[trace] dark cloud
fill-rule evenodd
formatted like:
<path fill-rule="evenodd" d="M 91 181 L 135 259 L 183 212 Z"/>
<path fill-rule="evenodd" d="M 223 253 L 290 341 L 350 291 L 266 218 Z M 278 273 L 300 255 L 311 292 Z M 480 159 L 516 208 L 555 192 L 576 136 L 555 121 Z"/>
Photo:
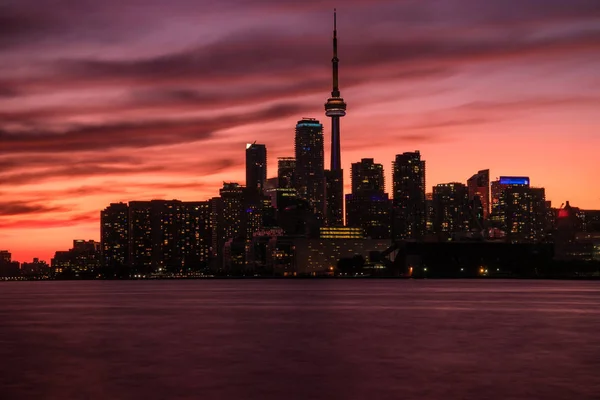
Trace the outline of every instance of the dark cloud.
<path fill-rule="evenodd" d="M 64 207 L 54 206 L 50 206 L 34 202 L 16 201 L 9 201 L 7 202 L 0 202 L 0 217 L 5 216 L 14 216 L 30 214 L 39 214 L 43 213 L 61 211 L 59 212 L 68 211 L 68 209 Z"/>
<path fill-rule="evenodd" d="M 58 21 L 54 21 L 45 13 L 38 8 L 24 9 L 9 6 L 9 4 L 0 4 L 0 49 L 16 44 L 21 43 L 26 40 L 40 40 L 45 34 L 56 33 L 61 29 Z"/>
<path fill-rule="evenodd" d="M 62 155 L 45 154 L 43 157 L 29 157 L 5 155 L 0 156 L 0 183 L 2 180 L 1 175 L 12 171 L 26 169 L 32 169 L 37 170 L 52 167 L 62 167 L 69 168 L 75 166 L 84 164 L 89 165 L 118 165 L 139 166 L 144 163 L 144 157 L 135 157 L 130 155 L 116 154 L 73 154 L 67 158 Z"/>
<path fill-rule="evenodd" d="M 108 176 L 131 175 L 158 172 L 166 170 L 164 166 L 144 166 L 144 169 L 140 168 L 120 166 L 103 166 L 91 164 L 82 164 L 68 167 L 48 168 L 42 171 L 30 171 L 4 175 L 0 176 L 0 186 L 6 185 L 11 186 L 39 183 L 54 179 L 76 178 L 100 176 L 101 177 Z"/>
<path fill-rule="evenodd" d="M 200 162 L 185 162 L 153 160 L 147 164 L 128 164 L 124 158 L 120 164 L 103 164 L 101 159 L 86 161 L 76 161 L 68 163 L 58 163 L 53 160 L 48 160 L 44 163 L 14 165 L 16 172 L 0 174 L 0 187 L 6 187 L 31 184 L 37 184 L 52 180 L 60 180 L 76 178 L 99 177 L 111 177 L 145 175 L 156 173 L 175 173 L 179 175 L 196 175 L 207 176 L 227 170 L 237 165 L 241 165 L 241 159 L 227 158 L 218 158 Z M 45 195 L 41 192 L 29 193 L 37 198 L 43 197 L 49 200 L 99 194 L 103 193 L 102 188 L 91 186 L 81 187 L 49 192 Z M 139 189 L 148 189 L 152 187 L 171 189 L 177 189 L 195 186 L 201 188 L 195 183 L 171 183 L 158 182 L 150 184 L 131 183 L 124 189 L 110 184 L 103 185 L 110 189 L 104 193 L 110 193 L 112 188 L 112 193 L 126 193 L 130 191 L 134 192 Z M 27 192 L 22 195 L 27 197 Z"/>
<path fill-rule="evenodd" d="M 69 216 L 48 218 L 47 216 L 40 217 L 39 219 L 32 218 L 22 219 L 6 219 L 0 218 L 0 229 L 41 229 L 65 227 L 87 223 L 98 223 L 99 218 L 99 214 L 98 210 L 93 212 L 81 213 Z"/>
<path fill-rule="evenodd" d="M 215 133 L 225 129 L 252 123 L 297 115 L 308 108 L 304 105 L 292 104 L 280 104 L 244 114 L 228 114 L 191 120 L 174 122 L 166 120 L 106 125 L 92 125 L 69 129 L 62 133 L 56 133 L 44 131 L 35 131 L 24 133 L 16 133 L 4 131 L 0 131 L 0 154 L 35 153 L 62 153 L 78 151 L 103 151 L 108 149 L 125 148 L 143 148 L 160 145 L 170 145 L 202 141 L 212 137 Z"/>

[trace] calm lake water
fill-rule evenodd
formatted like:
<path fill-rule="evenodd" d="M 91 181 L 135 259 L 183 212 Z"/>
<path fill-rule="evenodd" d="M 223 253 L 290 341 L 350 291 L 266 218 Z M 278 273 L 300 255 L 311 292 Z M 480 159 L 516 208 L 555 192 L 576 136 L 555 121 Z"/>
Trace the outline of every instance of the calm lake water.
<path fill-rule="evenodd" d="M 39 282 L 0 283 L 0 398 L 7 399 L 461 399 L 600 399 L 600 282 L 516 281 L 288 280 L 207 280 L 197 281 Z"/>

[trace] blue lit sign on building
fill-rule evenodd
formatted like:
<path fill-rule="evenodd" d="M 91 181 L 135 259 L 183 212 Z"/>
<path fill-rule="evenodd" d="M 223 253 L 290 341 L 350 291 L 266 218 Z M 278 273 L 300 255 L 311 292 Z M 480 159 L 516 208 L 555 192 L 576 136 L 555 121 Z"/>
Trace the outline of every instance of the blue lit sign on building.
<path fill-rule="evenodd" d="M 501 176 L 499 180 L 501 185 L 529 185 L 529 177 L 503 177 Z"/>

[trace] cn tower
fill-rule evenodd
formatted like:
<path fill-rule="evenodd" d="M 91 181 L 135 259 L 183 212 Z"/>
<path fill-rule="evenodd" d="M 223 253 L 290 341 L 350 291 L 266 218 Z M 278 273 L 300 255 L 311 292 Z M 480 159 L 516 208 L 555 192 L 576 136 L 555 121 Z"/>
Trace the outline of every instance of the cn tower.
<path fill-rule="evenodd" d="M 332 65 L 333 86 L 331 96 L 325 104 L 326 116 L 331 118 L 332 124 L 332 137 L 331 160 L 331 171 L 341 170 L 340 141 L 340 118 L 346 115 L 346 104 L 340 94 L 338 83 L 338 66 L 339 60 L 337 54 L 337 41 L 336 12 L 334 8 L 333 52 Z"/>
<path fill-rule="evenodd" d="M 346 104 L 340 94 L 338 82 L 338 66 L 339 60 L 337 54 L 337 38 L 336 11 L 334 8 L 333 50 L 332 67 L 333 86 L 331 96 L 324 105 L 326 116 L 331 118 L 332 124 L 332 128 L 331 135 L 332 139 L 331 150 L 331 161 L 330 170 L 326 172 L 327 215 L 327 223 L 331 226 L 338 226 L 343 225 L 343 171 L 341 167 L 340 134 L 340 118 L 346 115 Z"/>

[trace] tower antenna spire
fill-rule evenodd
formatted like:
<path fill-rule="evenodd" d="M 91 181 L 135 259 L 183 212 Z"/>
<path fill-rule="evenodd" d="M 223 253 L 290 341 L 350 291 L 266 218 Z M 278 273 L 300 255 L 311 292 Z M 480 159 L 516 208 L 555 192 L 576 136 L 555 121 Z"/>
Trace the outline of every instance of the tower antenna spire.
<path fill-rule="evenodd" d="M 337 54 L 337 13 L 334 7 L 334 18 L 333 41 L 333 50 L 332 67 L 333 71 L 332 76 L 333 78 L 332 97 L 339 97 L 340 95 L 338 79 L 338 64 L 339 60 Z"/>
<path fill-rule="evenodd" d="M 334 35 L 336 31 L 336 8 L 334 8 Z"/>

